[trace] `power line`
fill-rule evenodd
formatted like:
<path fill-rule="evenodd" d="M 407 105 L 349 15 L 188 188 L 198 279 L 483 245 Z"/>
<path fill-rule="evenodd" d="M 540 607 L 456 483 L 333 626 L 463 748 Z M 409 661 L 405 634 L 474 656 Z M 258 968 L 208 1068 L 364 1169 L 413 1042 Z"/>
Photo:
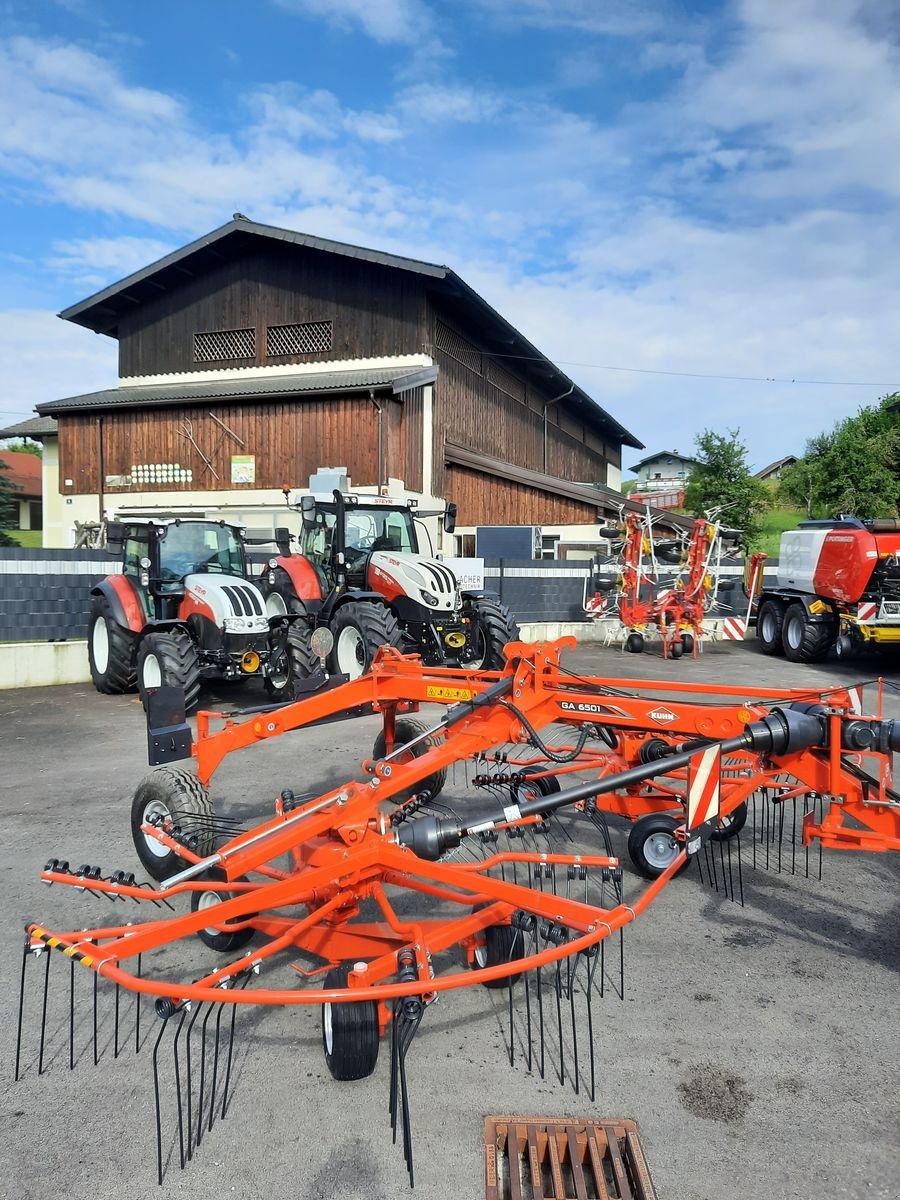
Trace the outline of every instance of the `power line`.
<path fill-rule="evenodd" d="M 730 381 L 829 386 L 863 387 L 877 389 L 894 389 L 897 385 L 865 381 L 825 380 L 798 378 L 762 377 L 666 370 L 591 363 L 569 360 L 554 359 L 550 360 L 554 364 L 609 371 L 675 377 Z M 512 355 L 483 351 L 484 357 L 511 359 L 524 361 L 545 362 L 549 360 L 541 356 Z"/>

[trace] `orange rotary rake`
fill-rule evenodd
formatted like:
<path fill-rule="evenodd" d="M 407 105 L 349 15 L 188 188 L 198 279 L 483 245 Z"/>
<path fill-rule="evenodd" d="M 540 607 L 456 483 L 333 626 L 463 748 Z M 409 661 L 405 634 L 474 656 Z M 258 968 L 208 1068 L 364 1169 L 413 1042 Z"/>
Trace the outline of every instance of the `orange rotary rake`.
<path fill-rule="evenodd" d="M 138 856 L 159 885 L 137 882 L 133 874 L 51 859 L 40 877 L 116 903 L 149 903 L 161 910 L 152 920 L 64 932 L 26 926 L 15 1073 L 45 1067 L 52 950 L 68 959 L 69 1064 L 75 1065 L 75 965 L 91 971 L 93 1058 L 98 1059 L 98 989 L 114 989 L 113 1050 L 124 1048 L 122 992 L 140 1049 L 143 997 L 152 997 L 159 1023 L 152 1049 L 159 1182 L 172 1155 L 183 1167 L 229 1106 L 237 1012 L 247 1005 L 315 1006 L 320 1015 L 325 1060 L 335 1080 L 361 1079 L 376 1072 L 382 1036 L 390 1038 L 389 1111 L 395 1141 L 400 1138 L 412 1184 L 413 1155 L 407 1058 L 425 1014 L 440 994 L 471 986 L 503 989 L 509 1061 L 595 1096 L 595 1001 L 607 993 L 624 994 L 624 932 L 690 859 L 708 883 L 742 901 L 740 833 L 752 809 L 759 866 L 789 839 L 791 871 L 816 837 L 835 847 L 900 848 L 897 795 L 891 790 L 890 755 L 900 744 L 900 725 L 855 713 L 854 694 L 839 688 L 819 694 L 656 682 L 639 684 L 574 674 L 559 663 L 572 638 L 545 645 L 510 644 L 504 673 L 425 668 L 418 659 L 385 650 L 369 675 L 288 705 L 241 714 L 199 713 L 194 744 L 172 689 L 160 689 L 150 713 L 151 762 L 162 763 L 137 789 L 131 818 Z M 312 797 L 281 791 L 271 817 L 248 831 L 212 806 L 208 783 L 227 754 L 311 724 L 375 710 L 384 726 L 359 778 Z M 621 866 L 606 822 L 608 813 L 629 819 L 628 854 L 646 884 L 626 901 Z M 177 946 L 190 962 L 197 940 L 223 956 L 223 964 L 188 981 L 178 969 Z M 23 1044 L 23 1013 L 41 1013 L 35 1054 Z M 408 716 L 424 703 L 444 705 L 444 715 L 427 725 Z M 463 763 L 467 786 L 463 795 L 449 795 L 447 770 Z M 26 986 L 26 965 L 43 957 L 44 969 Z M 197 775 L 170 764 L 190 754 L 196 759 Z M 174 1084 L 174 1104 L 161 1100 L 167 1083 Z M 619 954 L 606 955 L 606 943 L 615 936 Z"/>

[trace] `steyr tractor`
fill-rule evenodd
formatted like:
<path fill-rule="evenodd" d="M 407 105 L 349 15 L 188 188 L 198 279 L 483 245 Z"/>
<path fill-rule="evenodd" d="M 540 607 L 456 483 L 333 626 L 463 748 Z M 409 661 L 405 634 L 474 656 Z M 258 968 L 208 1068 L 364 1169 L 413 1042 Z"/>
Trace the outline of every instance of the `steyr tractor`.
<path fill-rule="evenodd" d="M 270 559 L 259 580 L 270 618 L 294 614 L 305 616 L 313 627 L 328 627 L 334 638 L 329 669 L 353 680 L 369 669 L 378 649 L 384 645 L 419 654 L 426 665 L 492 670 L 504 668 L 503 646 L 519 637 L 519 630 L 509 611 L 492 592 L 461 590 L 451 569 L 440 560 L 421 554 L 414 519 L 441 513 L 417 513 L 411 504 L 385 497 L 345 494 L 335 490 L 330 495 L 303 495 L 298 506 L 301 513 L 300 553 Z M 443 514 L 445 532 L 455 527 L 455 505 L 449 505 Z"/>
<path fill-rule="evenodd" d="M 247 578 L 243 530 L 220 521 L 174 519 L 117 521 L 107 526 L 107 543 L 111 552 L 122 555 L 122 574 L 108 576 L 92 589 L 88 633 L 89 664 L 93 684 L 101 693 L 116 694 L 138 689 L 146 706 L 148 689 L 163 686 L 183 687 L 187 711 L 196 706 L 202 677 L 237 683 L 260 676 L 272 700 L 294 700 L 297 681 L 312 676 L 320 665 L 311 648 L 309 624 L 283 615 L 270 615 L 258 586 Z"/>

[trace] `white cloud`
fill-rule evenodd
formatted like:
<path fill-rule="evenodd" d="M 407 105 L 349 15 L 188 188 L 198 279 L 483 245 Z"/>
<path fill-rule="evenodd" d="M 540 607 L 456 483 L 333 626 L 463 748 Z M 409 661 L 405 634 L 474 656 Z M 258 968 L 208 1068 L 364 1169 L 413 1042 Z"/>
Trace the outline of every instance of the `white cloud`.
<path fill-rule="evenodd" d="M 177 245 L 150 238 L 121 236 L 114 237 L 79 238 L 54 242 L 51 255 L 45 259 L 46 265 L 84 286 L 104 286 L 114 279 L 123 277 L 172 251 Z"/>
<path fill-rule="evenodd" d="M 420 0 L 275 0 L 279 6 L 288 10 L 323 19 L 343 30 L 359 29 L 377 42 L 384 44 L 397 44 L 414 46 L 421 43 L 433 30 L 434 20 L 430 8 Z"/>
<path fill-rule="evenodd" d="M 0 317 L 0 356 L 5 365 L 3 393 L 0 399 L 0 424 L 9 425 L 33 415 L 34 405 L 72 395 L 114 386 L 117 378 L 117 343 L 110 338 L 94 335 L 60 320 L 52 312 L 20 309 L 4 311 Z"/>
<path fill-rule="evenodd" d="M 584 33 L 620 37 L 634 37 L 658 31 L 663 26 L 669 5 L 656 0 L 469 0 L 470 4 L 492 19 L 512 26 L 532 26 L 545 29 L 573 29 Z"/>

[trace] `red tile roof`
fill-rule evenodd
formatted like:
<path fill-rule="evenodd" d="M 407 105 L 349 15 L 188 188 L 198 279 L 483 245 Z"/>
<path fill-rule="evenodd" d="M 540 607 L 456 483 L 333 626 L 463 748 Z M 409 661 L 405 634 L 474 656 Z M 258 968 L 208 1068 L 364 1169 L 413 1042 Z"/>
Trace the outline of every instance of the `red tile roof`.
<path fill-rule="evenodd" d="M 28 453 L 9 451 L 0 447 L 0 474 L 20 489 L 15 494 L 16 498 L 27 499 L 40 499 L 42 494 L 42 460 L 36 456 Z"/>

